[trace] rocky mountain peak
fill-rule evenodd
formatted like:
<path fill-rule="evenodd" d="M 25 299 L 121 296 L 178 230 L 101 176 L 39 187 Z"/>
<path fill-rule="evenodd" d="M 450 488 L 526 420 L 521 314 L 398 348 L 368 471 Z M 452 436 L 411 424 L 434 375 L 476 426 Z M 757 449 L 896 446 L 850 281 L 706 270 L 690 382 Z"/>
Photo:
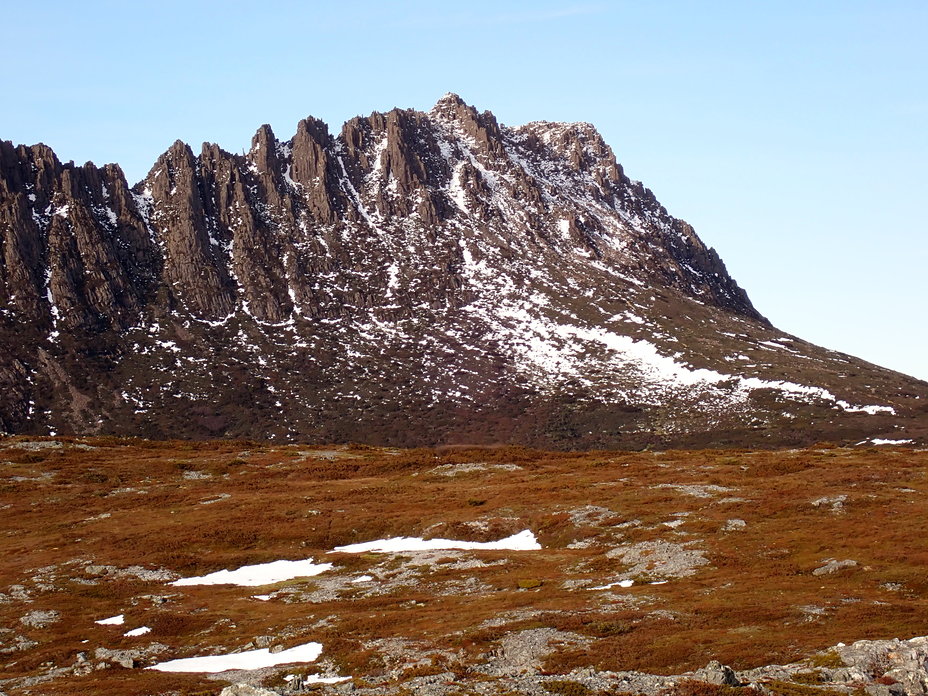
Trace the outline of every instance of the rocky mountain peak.
<path fill-rule="evenodd" d="M 268 124 L 262 124 L 257 130 L 251 141 L 252 149 L 259 147 L 264 147 L 272 149 L 276 148 L 277 140 L 273 132 L 272 127 Z"/>
<path fill-rule="evenodd" d="M 429 113 L 434 120 L 459 131 L 472 140 L 481 154 L 497 156 L 503 155 L 504 150 L 502 146 L 500 127 L 494 115 L 488 111 L 480 113 L 473 107 L 467 104 L 458 95 L 449 93 L 440 99 Z"/>
<path fill-rule="evenodd" d="M 611 149 L 594 126 L 586 122 L 570 123 L 557 123 L 539 121 L 528 123 L 514 130 L 525 139 L 526 145 L 535 149 L 542 147 L 549 148 L 560 158 L 568 162 L 573 169 L 590 173 L 597 177 L 597 183 L 603 187 L 607 181 L 618 185 L 622 179 L 622 171 Z"/>
<path fill-rule="evenodd" d="M 438 99 L 432 110 L 433 111 L 445 108 L 469 107 L 463 99 L 457 94 L 452 92 L 448 92 Z"/>
<path fill-rule="evenodd" d="M 366 440 L 379 442 L 506 441 L 562 446 L 695 442 L 724 433 L 735 442 L 792 432 L 790 420 L 807 417 L 854 438 L 890 428 L 924 387 L 805 344 L 772 328 L 692 227 L 669 214 L 648 188 L 626 176 L 609 146 L 591 124 L 537 121 L 511 128 L 448 93 L 428 113 L 403 108 L 351 119 L 335 134 L 312 116 L 300 121 L 292 138 L 280 142 L 269 125 L 260 126 L 244 156 L 205 142 L 198 153 L 178 140 L 158 160 L 145 179 L 130 189 L 118 166 L 61 164 L 49 147 L 0 144 L 0 315 L 7 360 L 0 367 L 0 382 L 13 397 L 0 410 L 0 428 L 13 431 L 61 430 Z"/>

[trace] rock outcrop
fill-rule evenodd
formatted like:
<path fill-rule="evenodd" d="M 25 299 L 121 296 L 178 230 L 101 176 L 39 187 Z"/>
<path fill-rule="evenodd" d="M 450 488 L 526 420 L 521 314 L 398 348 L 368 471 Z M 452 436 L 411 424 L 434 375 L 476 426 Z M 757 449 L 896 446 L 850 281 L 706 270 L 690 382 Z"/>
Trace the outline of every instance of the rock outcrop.
<path fill-rule="evenodd" d="M 205 143 L 198 154 L 178 140 L 161 156 L 144 180 L 130 188 L 119 166 L 61 163 L 48 147 L 0 144 L 0 345 L 0 432 L 62 432 L 348 440 L 401 444 L 507 441 L 558 447 L 731 443 L 763 445 L 897 436 L 925 438 L 928 385 L 783 335 L 767 322 L 692 227 L 667 213 L 647 187 L 627 177 L 608 145 L 591 125 L 536 122 L 513 128 L 447 94 L 428 113 L 400 109 L 349 120 L 336 136 L 313 117 L 300 122 L 293 138 L 281 142 L 265 124 L 242 156 Z"/>
<path fill-rule="evenodd" d="M 866 694 L 870 696 L 925 696 L 928 692 L 928 638 L 919 637 L 906 640 L 858 641 L 848 646 L 841 644 L 808 660 L 787 665 L 770 665 L 740 672 L 714 661 L 694 672 L 666 676 L 635 672 L 614 672 L 583 668 L 564 675 L 543 675 L 518 663 L 509 671 L 494 674 L 493 681 L 488 683 L 483 670 L 478 670 L 486 687 L 485 693 L 518 693 L 542 696 L 552 693 L 590 694 L 601 693 L 634 693 L 649 696 L 692 696 L 697 693 L 736 696 L 740 692 L 747 696 L 783 696 L 787 694 Z M 350 693 L 362 696 L 389 696 L 402 693 L 414 693 L 426 696 L 450 696 L 472 685 L 467 678 L 450 672 L 414 678 L 398 684 L 394 681 L 365 680 L 359 685 L 350 682 L 316 688 L 331 694 Z M 242 683 L 224 688 L 221 696 L 268 696 L 304 693 L 301 688 L 265 689 Z M 526 646 L 510 650 L 537 651 L 535 632 L 525 630 Z M 834 666 L 816 666 L 823 662 Z"/>

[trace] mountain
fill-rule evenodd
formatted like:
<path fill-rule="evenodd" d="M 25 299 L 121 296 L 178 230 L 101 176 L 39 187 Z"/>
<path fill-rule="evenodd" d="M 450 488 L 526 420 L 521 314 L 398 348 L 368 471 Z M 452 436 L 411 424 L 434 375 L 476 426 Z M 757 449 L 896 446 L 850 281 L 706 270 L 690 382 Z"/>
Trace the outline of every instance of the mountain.
<path fill-rule="evenodd" d="M 928 384 L 786 335 L 768 323 L 689 224 L 670 215 L 647 188 L 627 176 L 592 125 L 539 122 L 508 128 L 449 93 L 428 113 L 399 109 L 349 120 L 335 136 L 317 119 L 302 120 L 293 138 L 280 142 L 266 124 L 258 130 L 247 153 L 238 156 L 206 143 L 198 155 L 178 140 L 160 157 L 146 178 L 131 188 L 118 165 L 62 164 L 49 147 L 0 143 L 0 390 L 0 430 L 16 433 L 126 434 L 158 438 L 240 437 L 308 441 L 351 441 L 395 445 L 510 443 L 563 448 L 671 446 L 779 446 L 829 440 L 845 443 L 928 442 Z"/>

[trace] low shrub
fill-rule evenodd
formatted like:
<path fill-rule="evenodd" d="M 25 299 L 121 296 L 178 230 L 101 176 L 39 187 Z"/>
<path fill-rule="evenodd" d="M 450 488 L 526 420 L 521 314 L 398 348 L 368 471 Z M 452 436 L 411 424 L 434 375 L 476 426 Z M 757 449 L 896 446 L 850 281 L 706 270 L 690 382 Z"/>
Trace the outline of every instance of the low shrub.
<path fill-rule="evenodd" d="M 792 681 L 801 684 L 815 685 L 823 683 L 824 679 L 822 673 L 818 669 L 813 671 L 800 672 L 792 675 Z"/>
<path fill-rule="evenodd" d="M 808 659 L 808 663 L 814 667 L 835 669 L 847 666 L 835 650 L 830 650 L 825 652 L 817 654 Z"/>
<path fill-rule="evenodd" d="M 676 685 L 665 692 L 664 696 L 762 696 L 761 692 L 751 687 L 738 687 L 727 685 L 714 684 L 698 680 L 690 679 L 679 681 Z"/>
<path fill-rule="evenodd" d="M 818 688 L 801 684 L 776 680 L 763 683 L 768 691 L 777 696 L 844 696 L 843 692 L 831 689 Z"/>
<path fill-rule="evenodd" d="M 553 680 L 542 683 L 542 686 L 547 692 L 561 696 L 593 696 L 594 691 L 580 682 L 568 680 Z"/>
<path fill-rule="evenodd" d="M 402 681 L 406 681 L 414 678 L 441 674 L 449 670 L 444 665 L 434 663 L 423 663 L 411 666 L 403 670 L 400 679 Z"/>
<path fill-rule="evenodd" d="M 543 581 L 539 579 L 521 579 L 516 583 L 520 589 L 532 589 L 541 587 L 543 585 Z"/>

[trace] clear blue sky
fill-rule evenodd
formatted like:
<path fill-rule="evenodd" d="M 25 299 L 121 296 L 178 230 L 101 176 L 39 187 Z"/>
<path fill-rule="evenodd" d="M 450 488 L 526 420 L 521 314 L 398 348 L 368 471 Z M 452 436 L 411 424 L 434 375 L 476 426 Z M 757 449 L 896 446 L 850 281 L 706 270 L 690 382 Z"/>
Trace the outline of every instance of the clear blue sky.
<path fill-rule="evenodd" d="M 142 177 L 160 153 L 178 137 L 198 147 L 204 139 L 240 151 L 260 124 L 270 123 L 279 137 L 290 138 L 300 117 L 315 115 L 337 130 L 346 118 L 396 106 L 427 109 L 448 90 L 512 126 L 530 120 L 590 121 L 599 128 L 630 176 L 644 181 L 673 214 L 692 223 L 703 239 L 717 250 L 758 307 L 782 330 L 928 380 L 928 1 L 751 1 L 520 2 L 234 2 L 82 2 L 2 0 L 4 105 L 0 111 L 0 138 L 26 143 L 47 142 L 65 160 L 120 161 L 132 183 Z"/>

